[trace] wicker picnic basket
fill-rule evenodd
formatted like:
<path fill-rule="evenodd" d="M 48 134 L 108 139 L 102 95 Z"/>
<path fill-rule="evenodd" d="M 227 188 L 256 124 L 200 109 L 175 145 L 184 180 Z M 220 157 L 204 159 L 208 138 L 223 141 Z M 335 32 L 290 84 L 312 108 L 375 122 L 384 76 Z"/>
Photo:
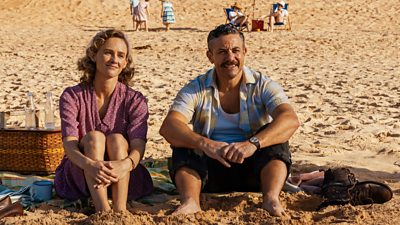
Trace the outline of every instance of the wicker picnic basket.
<path fill-rule="evenodd" d="M 40 129 L 32 130 L 10 129 L 0 130 L 0 170 L 7 171 L 11 171 L 26 174 L 49 174 L 54 173 L 64 155 L 64 149 L 63 151 L 61 132 L 60 130 L 46 130 Z"/>

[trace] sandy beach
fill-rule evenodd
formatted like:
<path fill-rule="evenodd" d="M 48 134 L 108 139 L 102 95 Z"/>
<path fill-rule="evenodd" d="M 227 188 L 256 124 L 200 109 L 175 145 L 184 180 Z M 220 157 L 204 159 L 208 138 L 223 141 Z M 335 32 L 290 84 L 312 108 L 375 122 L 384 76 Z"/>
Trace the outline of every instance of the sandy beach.
<path fill-rule="evenodd" d="M 245 32 L 248 51 L 246 65 L 265 74 L 283 86 L 302 124 L 290 141 L 293 163 L 292 174 L 336 167 L 348 167 L 361 180 L 372 180 L 382 182 L 390 186 L 394 193 L 393 200 L 381 205 L 347 206 L 330 206 L 320 211 L 314 211 L 321 201 L 320 197 L 301 193 L 291 194 L 282 192 L 281 199 L 286 208 L 287 216 L 280 218 L 271 217 L 267 212 L 261 209 L 261 193 L 234 193 L 223 195 L 201 195 L 202 212 L 186 216 L 172 216 L 171 213 L 179 203 L 177 196 L 167 196 L 164 202 L 152 206 L 134 202 L 129 203 L 129 212 L 95 214 L 88 217 L 84 214 L 44 205 L 38 209 L 27 212 L 25 216 L 2 219 L 0 224 L 278 224 L 400 224 L 400 126 L 400 5 L 398 0 L 376 1 L 372 0 L 328 1 L 299 0 L 290 2 L 289 12 L 293 31 L 261 32 Z M 166 33 L 160 17 L 161 1 L 150 0 L 150 11 L 149 32 L 133 32 L 128 0 L 3 0 L 0 6 L 0 111 L 12 112 L 7 126 L 24 126 L 23 111 L 27 91 L 33 92 L 37 107 L 42 109 L 47 91 L 53 92 L 57 110 L 59 96 L 66 87 L 78 84 L 80 75 L 75 62 L 82 56 L 91 37 L 100 30 L 113 27 L 124 30 L 130 38 L 136 70 L 133 88 L 143 93 L 148 99 L 150 113 L 148 138 L 145 159 L 163 159 L 171 155 L 169 144 L 157 133 L 177 91 L 188 81 L 202 73 L 211 66 L 206 56 L 206 38 L 210 30 L 225 21 L 223 8 L 234 2 L 223 0 L 195 1 L 197 0 L 173 0 L 177 23 Z M 246 13 L 257 18 L 267 13 L 274 1 L 257 1 L 254 10 L 251 6 L 252 0 L 237 1 L 247 7 Z"/>

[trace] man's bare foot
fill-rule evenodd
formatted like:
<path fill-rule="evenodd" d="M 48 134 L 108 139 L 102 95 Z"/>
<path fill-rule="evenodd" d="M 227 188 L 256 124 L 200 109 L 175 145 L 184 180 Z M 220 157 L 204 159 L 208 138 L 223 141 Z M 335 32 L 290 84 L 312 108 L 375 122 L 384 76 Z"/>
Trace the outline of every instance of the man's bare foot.
<path fill-rule="evenodd" d="M 280 199 L 271 199 L 267 201 L 263 201 L 262 208 L 266 210 L 271 214 L 269 215 L 280 217 L 284 215 L 285 215 L 284 209 L 283 208 L 279 200 Z"/>
<path fill-rule="evenodd" d="M 172 214 L 172 215 L 185 214 L 192 214 L 198 212 L 202 211 L 201 210 L 200 206 L 197 204 L 195 200 L 189 199 L 182 203 Z"/>

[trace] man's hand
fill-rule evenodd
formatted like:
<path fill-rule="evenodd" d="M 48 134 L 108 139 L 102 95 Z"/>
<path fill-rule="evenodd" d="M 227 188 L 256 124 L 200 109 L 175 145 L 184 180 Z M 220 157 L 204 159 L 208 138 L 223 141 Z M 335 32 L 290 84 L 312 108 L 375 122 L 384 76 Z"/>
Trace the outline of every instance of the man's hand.
<path fill-rule="evenodd" d="M 222 151 L 223 147 L 228 146 L 228 143 L 215 141 L 212 140 L 207 138 L 202 138 L 200 142 L 198 144 L 198 148 L 205 153 L 208 157 L 218 160 L 220 163 L 229 168 L 230 166 L 230 164 L 224 159 L 222 155 Z"/>
<path fill-rule="evenodd" d="M 231 162 L 238 163 L 243 163 L 244 159 L 249 157 L 253 155 L 257 149 L 257 147 L 249 142 L 250 141 L 246 141 L 242 142 L 232 143 L 226 146 L 225 146 L 221 149 L 222 155 L 223 158 Z"/>

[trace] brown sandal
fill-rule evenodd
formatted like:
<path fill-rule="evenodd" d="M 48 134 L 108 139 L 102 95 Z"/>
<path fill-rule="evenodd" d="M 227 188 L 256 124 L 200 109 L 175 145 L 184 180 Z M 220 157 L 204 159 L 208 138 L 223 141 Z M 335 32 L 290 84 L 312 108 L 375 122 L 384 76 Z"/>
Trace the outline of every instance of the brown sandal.
<path fill-rule="evenodd" d="M 1 210 L 9 205 L 13 204 L 12 203 L 11 199 L 9 195 L 6 196 L 1 199 L 0 200 L 0 210 Z"/>
<path fill-rule="evenodd" d="M 20 216 L 24 214 L 24 210 L 22 206 L 18 201 L 7 206 L 0 210 L 0 219 L 5 218 L 3 217 Z"/>

